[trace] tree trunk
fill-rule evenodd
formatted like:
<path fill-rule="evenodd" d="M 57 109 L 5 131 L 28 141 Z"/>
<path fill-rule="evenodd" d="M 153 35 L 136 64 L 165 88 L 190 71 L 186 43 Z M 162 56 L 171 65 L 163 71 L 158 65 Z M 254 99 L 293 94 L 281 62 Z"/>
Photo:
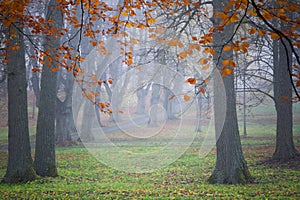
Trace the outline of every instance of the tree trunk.
<path fill-rule="evenodd" d="M 153 84 L 152 85 L 152 93 L 150 105 L 149 120 L 148 124 L 150 125 L 148 126 L 157 126 L 158 120 L 158 113 L 157 106 L 159 102 L 160 98 L 160 85 L 159 85 L 155 83 Z"/>
<path fill-rule="evenodd" d="M 248 170 L 246 162 L 243 155 L 238 126 L 236 108 L 236 99 L 234 85 L 234 74 L 230 74 L 222 77 L 226 94 L 226 105 L 220 91 L 221 84 L 215 78 L 214 83 L 214 110 L 216 131 L 217 133 L 220 128 L 221 132 L 216 144 L 217 155 L 215 168 L 209 180 L 210 183 L 232 184 L 247 183 L 253 181 Z M 215 50 L 214 61 L 218 68 L 221 72 L 223 60 L 233 60 L 233 54 L 232 50 L 221 53 L 222 44 L 232 36 L 233 32 L 233 24 L 225 25 L 225 30 L 222 32 L 214 32 L 214 39 Z M 218 0 L 213 2 L 213 4 L 215 11 L 220 11 L 224 10 L 224 5 L 228 5 L 228 1 L 222 1 Z M 225 120 L 225 124 L 220 124 L 221 118 L 219 111 L 222 110 L 221 106 L 226 106 Z M 218 19 L 214 19 L 214 25 L 219 24 Z"/>
<path fill-rule="evenodd" d="M 39 110 L 37 122 L 36 140 L 35 157 L 34 166 L 37 174 L 44 177 L 47 176 L 55 177 L 57 174 L 55 152 L 55 122 L 56 100 L 57 78 L 57 72 L 51 72 L 51 68 L 54 67 L 55 69 L 55 62 L 48 61 L 46 57 L 41 80 L 41 88 Z M 61 10 L 57 8 L 58 4 L 57 0 L 51 0 L 48 9 L 46 18 L 47 20 L 51 19 L 56 22 L 55 24 L 56 28 L 60 28 L 63 26 L 63 22 Z M 54 59 L 56 53 L 55 48 L 60 45 L 60 39 L 53 37 L 49 37 L 46 43 L 45 50 L 50 49 L 50 53 L 52 58 Z"/>
<path fill-rule="evenodd" d="M 33 161 L 31 156 L 31 152 L 29 136 L 27 102 L 27 93 L 26 70 L 25 62 L 24 41 L 22 33 L 17 33 L 17 29 L 13 29 L 11 33 L 7 33 L 10 42 L 8 48 L 16 45 L 19 46 L 19 50 L 8 50 L 8 58 L 9 62 L 7 63 L 8 77 L 8 164 L 6 173 L 3 181 L 9 183 L 24 182 L 33 180 L 37 177 L 33 167 Z M 16 37 L 10 36 L 12 32 L 16 33 Z"/>
<path fill-rule="evenodd" d="M 292 98 L 292 84 L 291 86 L 289 67 L 291 70 L 292 55 L 290 46 L 284 38 L 283 40 L 279 45 L 277 41 L 274 41 L 273 51 L 274 65 L 274 98 L 277 117 L 276 130 L 276 148 L 272 158 L 279 160 L 284 161 L 294 158 L 298 153 L 295 147 L 293 140 L 293 123 Z M 286 50 L 283 44 L 284 43 L 287 49 Z M 282 28 L 288 28 L 283 26 Z"/>
<path fill-rule="evenodd" d="M 90 142 L 95 140 L 95 138 L 92 132 L 92 129 L 93 121 L 92 121 L 94 114 L 92 113 L 96 111 L 92 108 L 94 108 L 90 101 L 86 100 L 85 99 L 84 104 L 82 122 L 81 129 L 80 133 L 81 131 L 80 137 L 82 141 L 86 142 Z"/>
<path fill-rule="evenodd" d="M 66 142 L 70 142 L 72 140 L 71 135 L 72 132 L 76 132 L 75 124 L 74 122 L 72 108 L 72 101 L 73 99 L 72 94 L 74 82 L 74 78 L 72 74 L 68 72 L 66 72 L 66 80 L 63 81 L 64 83 L 65 98 L 62 102 L 59 98 L 57 98 L 56 119 L 56 123 L 55 138 L 56 144 L 64 145 Z"/>
<path fill-rule="evenodd" d="M 136 114 L 138 114 L 142 115 L 146 113 L 146 99 L 150 86 L 150 84 L 148 84 L 145 89 L 145 86 L 138 89 L 136 93 L 137 93 L 138 100 L 137 103 L 137 107 Z"/>

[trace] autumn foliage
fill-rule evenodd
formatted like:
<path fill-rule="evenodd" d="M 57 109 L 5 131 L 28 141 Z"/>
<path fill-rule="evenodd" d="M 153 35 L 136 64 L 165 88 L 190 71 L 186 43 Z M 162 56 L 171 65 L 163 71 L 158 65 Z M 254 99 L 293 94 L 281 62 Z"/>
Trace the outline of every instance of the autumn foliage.
<path fill-rule="evenodd" d="M 109 54 L 105 46 L 105 38 L 113 36 L 126 37 L 128 28 L 147 29 L 149 33 L 149 37 L 167 46 L 178 48 L 177 57 L 181 59 L 190 59 L 187 57 L 197 51 L 201 53 L 197 64 L 201 66 L 201 70 L 208 70 L 212 64 L 212 59 L 215 52 L 213 45 L 213 36 L 215 32 L 221 32 L 230 24 L 235 24 L 234 35 L 227 41 L 221 44 L 223 52 L 232 50 L 237 53 L 248 54 L 253 38 L 267 38 L 273 40 L 287 39 L 288 43 L 292 49 L 295 62 L 289 64 L 294 67 L 290 73 L 293 78 L 297 98 L 299 98 L 298 92 L 300 85 L 300 59 L 296 49 L 300 47 L 300 39 L 299 35 L 300 21 L 298 14 L 300 10 L 299 2 L 295 1 L 279 0 L 273 3 L 260 0 L 231 0 L 223 11 L 214 12 L 209 2 L 195 1 L 191 0 L 175 1 L 166 0 L 149 2 L 141 0 L 137 1 L 125 0 L 114 3 L 109 1 L 87 0 L 57 0 L 60 4 L 54 9 L 60 9 L 64 15 L 64 22 L 76 30 L 74 35 L 69 35 L 56 50 L 56 56 L 50 56 L 50 49 L 44 49 L 36 38 L 40 36 L 63 38 L 69 34 L 68 28 L 56 29 L 52 20 L 46 20 L 44 14 L 36 8 L 46 8 L 47 4 L 40 1 L 18 1 L 6 0 L 0 2 L 0 22 L 4 28 L 9 29 L 17 24 L 25 29 L 23 35 L 35 48 L 34 54 L 30 56 L 38 61 L 38 66 L 33 67 L 32 72 L 40 72 L 46 58 L 53 72 L 64 68 L 73 73 L 78 82 L 84 82 L 84 76 L 90 76 L 92 81 L 85 84 L 101 84 L 105 81 L 112 82 L 112 80 L 102 80 L 90 74 L 86 75 L 81 65 L 84 60 L 80 48 L 83 37 L 88 39 L 91 46 L 98 48 L 100 53 Z M 164 30 L 172 28 L 170 24 L 161 23 L 163 16 L 176 22 L 179 27 L 183 24 L 182 30 L 178 30 L 179 34 L 194 20 L 206 18 L 209 22 L 211 17 L 220 19 L 220 23 L 196 34 L 187 36 L 188 44 L 184 43 L 178 36 L 171 39 L 160 37 Z M 124 56 L 123 62 L 127 65 L 138 69 L 133 60 L 132 45 L 139 43 L 138 39 L 132 38 L 127 41 L 120 41 L 121 51 Z M 224 60 L 221 73 L 223 77 L 234 72 L 236 65 L 234 60 Z M 2 63 L 6 63 L 8 40 L 2 39 L 1 44 L 2 49 L 1 53 Z M 92 101 L 98 94 L 85 88 L 82 93 Z M 67 40 L 72 40 L 77 35 L 81 36 L 77 46 L 70 46 Z M 279 23 L 288 23 L 290 28 L 286 30 L 280 30 Z M 190 78 L 186 81 L 191 84 L 196 84 L 196 79 Z M 176 16 L 188 21 L 177 22 Z M 14 38 L 17 34 L 10 30 L 10 36 Z M 19 47 L 10 45 L 14 51 Z M 106 24 L 105 29 L 98 24 Z"/>

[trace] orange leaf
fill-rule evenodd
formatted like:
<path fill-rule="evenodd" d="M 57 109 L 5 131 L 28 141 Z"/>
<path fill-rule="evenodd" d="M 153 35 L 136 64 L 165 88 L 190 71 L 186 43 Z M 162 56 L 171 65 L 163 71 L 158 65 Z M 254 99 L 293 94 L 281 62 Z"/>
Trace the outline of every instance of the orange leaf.
<path fill-rule="evenodd" d="M 267 33 L 266 32 L 265 30 L 259 30 L 259 33 L 258 31 L 259 36 L 263 36 Z"/>
<path fill-rule="evenodd" d="M 214 55 L 215 52 L 213 48 L 205 48 L 204 53 L 208 54 L 209 53 L 212 55 Z"/>
<path fill-rule="evenodd" d="M 208 64 L 204 66 L 203 65 L 202 70 L 206 70 L 209 69 L 210 65 Z"/>
<path fill-rule="evenodd" d="M 108 83 L 111 84 L 113 83 L 113 79 L 108 79 Z"/>
<path fill-rule="evenodd" d="M 226 51 L 230 51 L 231 50 L 231 46 L 227 45 L 226 45 L 223 50 Z"/>
<path fill-rule="evenodd" d="M 200 91 L 203 95 L 205 93 L 205 89 L 202 87 L 200 87 Z"/>
<path fill-rule="evenodd" d="M 129 42 L 132 44 L 138 44 L 139 42 L 139 40 L 131 38 Z"/>
<path fill-rule="evenodd" d="M 187 101 L 189 101 L 190 100 L 190 96 L 186 94 L 184 96 L 184 100 Z"/>
<path fill-rule="evenodd" d="M 41 69 L 36 67 L 37 68 L 32 68 L 32 72 L 42 72 L 42 70 Z"/>
<path fill-rule="evenodd" d="M 57 72 L 61 70 L 58 68 L 51 68 L 52 69 L 49 71 L 53 72 Z"/>
<path fill-rule="evenodd" d="M 233 74 L 233 71 L 231 69 L 225 68 L 222 73 L 222 77 L 225 77 L 227 75 Z"/>
<path fill-rule="evenodd" d="M 191 3 L 190 2 L 189 0 L 183 0 L 185 6 L 187 6 Z"/>
<path fill-rule="evenodd" d="M 170 96 L 168 100 L 171 101 L 175 96 L 176 95 L 171 95 L 173 96 Z"/>
<path fill-rule="evenodd" d="M 296 87 L 299 87 L 300 85 L 300 81 L 299 79 L 296 83 Z"/>
<path fill-rule="evenodd" d="M 236 66 L 235 62 L 232 60 L 230 60 L 229 65 L 230 67 L 235 68 Z"/>
<path fill-rule="evenodd" d="M 223 65 L 228 65 L 230 62 L 230 60 L 224 60 L 223 63 Z"/>
<path fill-rule="evenodd" d="M 189 78 L 185 81 L 187 82 L 191 84 L 191 85 L 195 85 L 197 81 L 196 80 L 195 78 Z"/>
<path fill-rule="evenodd" d="M 186 58 L 187 54 L 187 52 L 182 52 L 178 54 L 178 57 L 182 59 Z"/>
<path fill-rule="evenodd" d="M 255 33 L 256 33 L 257 30 L 255 28 L 251 28 L 249 31 L 250 36 L 251 35 Z"/>
<path fill-rule="evenodd" d="M 277 33 L 273 32 L 270 33 L 271 39 L 275 40 L 273 39 L 279 39 L 280 37 Z"/>
<path fill-rule="evenodd" d="M 203 65 L 208 63 L 208 59 L 206 58 L 200 58 L 198 62 Z"/>
<path fill-rule="evenodd" d="M 289 98 L 288 98 L 284 96 L 280 96 L 279 99 L 279 101 L 286 101 L 288 103 L 289 102 Z"/>

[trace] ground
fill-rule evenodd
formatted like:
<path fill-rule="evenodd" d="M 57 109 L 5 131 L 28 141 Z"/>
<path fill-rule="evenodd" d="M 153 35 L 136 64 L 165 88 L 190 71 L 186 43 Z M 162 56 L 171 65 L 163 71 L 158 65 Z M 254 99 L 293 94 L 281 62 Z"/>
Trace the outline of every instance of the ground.
<path fill-rule="evenodd" d="M 202 158 L 199 157 L 200 145 L 200 140 L 196 139 L 187 151 L 176 161 L 170 165 L 154 172 L 150 173 L 127 173 L 110 168 L 100 162 L 93 157 L 84 146 L 79 144 L 71 147 L 57 147 L 56 151 L 59 178 L 40 178 L 36 181 L 25 183 L 9 185 L 0 183 L 0 199 L 111 199 L 141 199 L 139 198 L 151 199 L 155 198 L 162 199 L 213 199 L 217 198 L 224 199 L 295 199 L 300 198 L 300 157 L 296 158 L 286 163 L 279 163 L 270 159 L 275 149 L 275 135 L 274 112 L 273 108 L 268 105 L 263 105 L 249 113 L 247 129 L 248 137 L 242 139 L 243 149 L 250 172 L 255 179 L 254 184 L 238 185 L 216 185 L 208 184 L 207 180 L 212 172 L 215 160 L 215 148 L 206 156 Z M 7 150 L 4 145 L 7 145 L 7 128 L 0 128 L 0 162 L 0 177 L 4 176 L 7 164 Z M 294 109 L 295 114 L 294 139 L 296 146 L 300 151 L 300 128 L 299 117 L 300 111 L 299 106 Z M 34 126 L 30 126 L 31 139 L 34 143 Z M 241 132 L 244 127 L 240 127 Z"/>

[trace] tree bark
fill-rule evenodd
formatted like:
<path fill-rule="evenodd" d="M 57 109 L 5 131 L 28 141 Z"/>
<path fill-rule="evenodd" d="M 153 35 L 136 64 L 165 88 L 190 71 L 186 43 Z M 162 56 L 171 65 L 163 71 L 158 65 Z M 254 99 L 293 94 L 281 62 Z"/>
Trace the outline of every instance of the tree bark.
<path fill-rule="evenodd" d="M 299 154 L 294 144 L 293 139 L 293 122 L 292 99 L 292 86 L 291 84 L 289 68 L 291 69 L 292 55 L 290 46 L 284 38 L 280 43 L 274 40 L 273 47 L 274 69 L 274 98 L 277 117 L 276 130 L 276 148 L 272 158 L 283 161 L 286 161 L 293 158 Z M 282 28 L 287 28 L 289 27 L 282 26 Z M 286 47 L 285 49 L 284 44 Z"/>
<path fill-rule="evenodd" d="M 37 122 L 36 140 L 35 157 L 34 166 L 37 174 L 44 177 L 48 176 L 53 177 L 57 176 L 56 162 L 55 153 L 55 122 L 56 100 L 57 78 L 57 72 L 51 72 L 51 68 L 56 67 L 54 61 L 52 62 L 45 58 L 45 63 L 43 67 L 43 71 L 41 81 L 41 88 L 39 110 Z M 51 0 L 48 9 L 46 17 L 47 20 L 51 19 L 56 22 L 55 25 L 56 28 L 61 28 L 63 25 L 63 16 L 60 9 L 56 8 L 59 4 L 56 0 Z M 60 39 L 53 37 L 49 37 L 45 46 L 45 50 L 50 49 L 50 55 L 54 60 L 56 52 L 55 48 L 60 45 Z"/>
<path fill-rule="evenodd" d="M 234 74 L 230 74 L 222 77 L 226 94 L 226 104 L 224 104 L 220 90 L 221 84 L 216 80 L 214 80 L 214 109 L 216 132 L 221 128 L 221 133 L 216 144 L 217 155 L 215 168 L 211 176 L 208 181 L 211 183 L 230 184 L 248 183 L 252 181 L 252 178 L 250 174 L 245 160 L 243 155 L 238 126 L 236 108 L 236 100 L 234 84 Z M 224 27 L 226 29 L 222 32 L 214 32 L 214 43 L 215 49 L 214 62 L 218 70 L 222 71 L 222 66 L 223 60 L 233 60 L 233 51 L 227 51 L 222 53 L 222 44 L 232 36 L 233 32 L 233 24 L 229 24 Z M 218 0 L 213 2 L 214 11 L 220 11 L 224 10 L 224 5 L 227 5 L 228 1 L 222 1 Z M 219 110 L 222 110 L 221 106 L 226 106 L 225 122 L 224 125 L 220 123 L 221 118 Z M 214 19 L 214 25 L 219 24 L 218 19 Z"/>
<path fill-rule="evenodd" d="M 72 94 L 74 82 L 74 78 L 72 74 L 68 72 L 66 72 L 66 79 L 62 82 L 64 82 L 64 86 L 65 98 L 62 102 L 59 98 L 57 98 L 56 113 L 56 123 L 55 138 L 56 144 L 64 145 L 66 142 L 70 142 L 72 140 L 71 135 L 72 132 L 76 132 L 75 123 L 74 123 L 72 107 L 72 103 L 73 99 Z"/>
<path fill-rule="evenodd" d="M 31 150 L 29 136 L 27 102 L 27 91 L 26 70 L 25 61 L 24 42 L 23 35 L 13 28 L 10 33 L 6 32 L 9 39 L 8 49 L 16 45 L 20 48 L 17 50 L 8 50 L 8 58 L 9 62 L 7 63 L 8 77 L 8 164 L 6 173 L 3 181 L 7 183 L 27 182 L 36 179 L 36 174 L 33 167 L 33 161 L 31 155 Z M 16 37 L 10 36 L 11 33 L 16 33 Z M 18 29 L 22 29 L 20 26 Z"/>

